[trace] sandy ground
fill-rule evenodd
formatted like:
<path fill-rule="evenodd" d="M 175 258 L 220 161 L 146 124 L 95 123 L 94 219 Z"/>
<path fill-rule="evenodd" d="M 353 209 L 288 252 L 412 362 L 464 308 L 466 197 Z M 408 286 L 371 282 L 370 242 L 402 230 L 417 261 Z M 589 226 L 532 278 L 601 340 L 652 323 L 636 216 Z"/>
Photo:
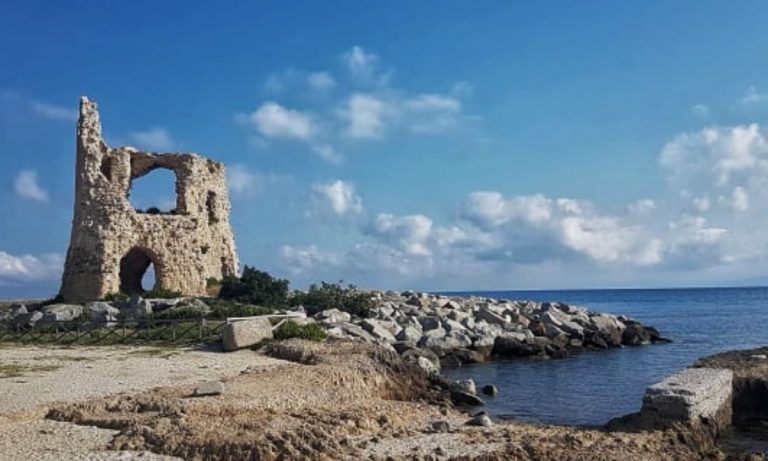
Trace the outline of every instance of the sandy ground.
<path fill-rule="evenodd" d="M 0 348 L 0 460 L 24 459 L 77 460 L 174 459 L 142 451 L 104 451 L 118 431 L 42 419 L 52 405 L 81 402 L 106 396 L 124 395 L 148 390 L 159 386 L 190 385 L 209 380 L 227 380 L 248 368 L 255 369 L 286 366 L 286 362 L 263 356 L 247 350 L 226 354 L 214 351 L 144 347 L 106 346 L 92 347 L 42 347 L 2 344 Z"/>
<path fill-rule="evenodd" d="M 120 429 L 109 446 L 114 450 L 151 451 L 185 459 L 334 460 L 441 460 L 445 459 L 594 461 L 601 460 L 688 461 L 719 458 L 704 458 L 696 442 L 688 443 L 672 432 L 622 433 L 516 423 L 496 424 L 491 428 L 467 427 L 468 415 L 453 407 L 420 369 L 401 362 L 396 355 L 370 345 L 347 342 L 317 344 L 290 340 L 281 344 L 273 354 L 302 364 L 284 364 L 274 367 L 254 367 L 227 382 L 224 394 L 214 397 L 190 398 L 190 386 L 174 386 L 127 395 L 90 400 L 84 403 L 57 407 L 49 415 L 56 420 L 77 422 L 82 425 Z M 436 431 L 432 426 L 435 421 L 448 422 L 448 430 Z"/>
<path fill-rule="evenodd" d="M 207 351 L 112 347 L 76 348 L 2 347 L 0 356 L 0 460 L 123 460 L 132 459 L 247 460 L 445 460 L 597 460 L 692 461 L 702 459 L 724 459 L 716 452 L 702 453 L 697 440 L 686 440 L 674 432 L 633 433 L 497 422 L 491 429 L 466 426 L 469 415 L 450 405 L 446 393 L 415 365 L 404 363 L 396 354 L 372 345 L 348 341 L 320 343 L 292 340 L 272 345 L 265 353 L 242 351 L 228 354 Z M 194 398 L 193 391 L 197 382 L 215 379 L 224 382 L 224 394 Z M 434 429 L 434 422 L 448 423 L 448 428 Z"/>

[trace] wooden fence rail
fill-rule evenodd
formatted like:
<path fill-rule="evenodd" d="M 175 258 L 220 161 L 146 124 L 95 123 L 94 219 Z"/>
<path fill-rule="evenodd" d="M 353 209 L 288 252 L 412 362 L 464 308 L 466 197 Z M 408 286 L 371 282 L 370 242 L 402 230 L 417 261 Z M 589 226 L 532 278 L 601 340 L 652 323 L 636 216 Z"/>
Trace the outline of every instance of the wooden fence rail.
<path fill-rule="evenodd" d="M 111 344 L 187 344 L 215 342 L 220 339 L 221 331 L 226 324 L 226 320 L 194 319 L 148 319 L 139 321 L 67 321 L 47 322 L 30 327 L 16 326 L 0 323 L 0 342 L 100 345 Z"/>

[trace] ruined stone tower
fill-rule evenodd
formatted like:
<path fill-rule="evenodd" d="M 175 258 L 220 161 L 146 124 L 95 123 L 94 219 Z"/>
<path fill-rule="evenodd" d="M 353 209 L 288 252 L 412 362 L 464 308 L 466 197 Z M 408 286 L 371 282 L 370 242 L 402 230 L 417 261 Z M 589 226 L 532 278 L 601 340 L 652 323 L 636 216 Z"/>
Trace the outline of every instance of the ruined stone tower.
<path fill-rule="evenodd" d="M 224 276 L 237 274 L 238 260 L 229 220 L 230 206 L 223 164 L 192 154 L 159 154 L 142 152 L 130 147 L 111 148 L 104 142 L 96 104 L 83 97 L 80 102 L 80 114 L 77 131 L 76 185 L 73 224 L 60 293 L 66 301 L 77 302 L 101 299 L 109 293 L 141 294 L 142 278 L 151 264 L 155 267 L 155 288 L 178 291 L 186 295 L 205 295 L 207 278 L 220 279 Z M 176 209 L 169 213 L 152 214 L 135 211 L 129 200 L 132 182 L 158 168 L 170 169 L 176 176 Z"/>

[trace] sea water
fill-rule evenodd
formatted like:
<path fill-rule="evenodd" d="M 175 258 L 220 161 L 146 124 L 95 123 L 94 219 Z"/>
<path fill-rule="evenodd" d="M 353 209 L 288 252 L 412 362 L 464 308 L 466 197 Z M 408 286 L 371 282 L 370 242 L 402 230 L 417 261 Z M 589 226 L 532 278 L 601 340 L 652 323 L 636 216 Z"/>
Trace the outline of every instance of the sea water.
<path fill-rule="evenodd" d="M 700 357 L 728 350 L 750 348 L 768 345 L 768 287 L 751 288 L 642 289 L 634 290 L 518 291 L 495 291 L 451 293 L 451 295 L 473 295 L 506 299 L 562 302 L 584 306 L 591 310 L 627 315 L 656 328 L 674 343 L 579 353 L 565 359 L 535 360 L 509 360 L 471 365 L 444 371 L 452 379 L 472 377 L 478 385 L 495 384 L 501 392 L 495 397 L 485 397 L 488 410 L 493 416 L 554 424 L 594 426 L 606 423 L 609 419 L 639 410 L 645 388 L 690 365 Z"/>

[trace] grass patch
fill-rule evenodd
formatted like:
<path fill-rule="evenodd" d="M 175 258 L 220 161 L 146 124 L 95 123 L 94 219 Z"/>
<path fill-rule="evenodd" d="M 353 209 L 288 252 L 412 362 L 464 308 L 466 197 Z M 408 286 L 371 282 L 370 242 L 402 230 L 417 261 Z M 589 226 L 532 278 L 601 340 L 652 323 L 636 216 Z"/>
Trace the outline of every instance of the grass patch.
<path fill-rule="evenodd" d="M 53 371 L 58 369 L 61 367 L 56 365 L 34 366 L 28 366 L 13 364 L 0 364 L 0 379 L 15 378 L 24 376 L 30 373 Z"/>

